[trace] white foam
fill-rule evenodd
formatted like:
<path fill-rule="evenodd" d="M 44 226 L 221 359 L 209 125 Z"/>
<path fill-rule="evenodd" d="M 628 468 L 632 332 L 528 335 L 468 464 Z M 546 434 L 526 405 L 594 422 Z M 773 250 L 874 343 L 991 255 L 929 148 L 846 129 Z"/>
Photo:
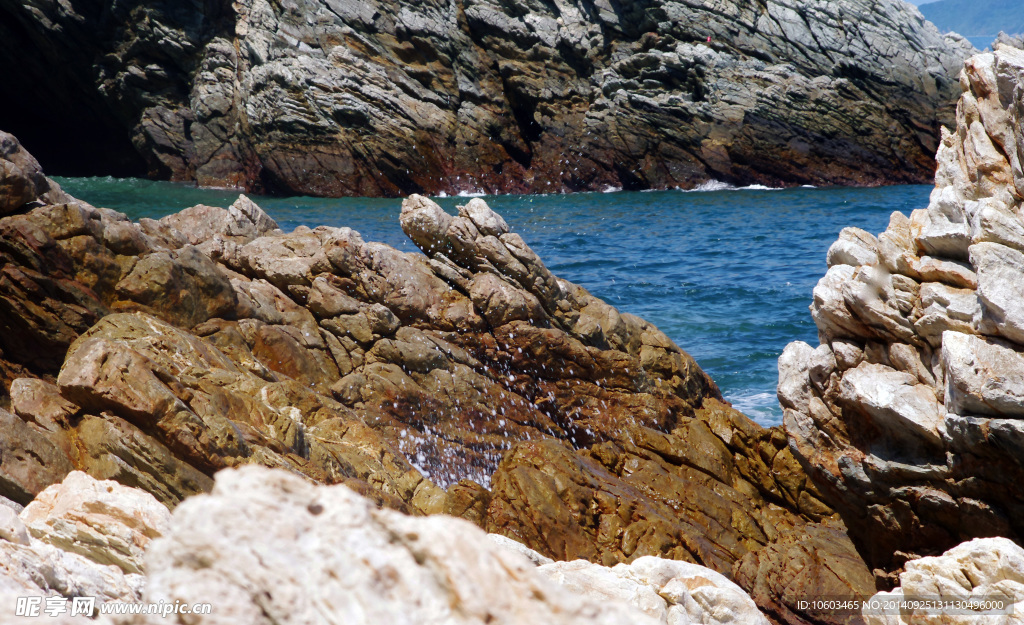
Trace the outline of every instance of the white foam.
<path fill-rule="evenodd" d="M 723 398 L 732 404 L 735 409 L 745 414 L 761 425 L 766 426 L 780 425 L 781 421 L 776 409 L 778 405 L 777 394 L 769 392 L 756 392 L 744 394 L 727 395 Z"/>

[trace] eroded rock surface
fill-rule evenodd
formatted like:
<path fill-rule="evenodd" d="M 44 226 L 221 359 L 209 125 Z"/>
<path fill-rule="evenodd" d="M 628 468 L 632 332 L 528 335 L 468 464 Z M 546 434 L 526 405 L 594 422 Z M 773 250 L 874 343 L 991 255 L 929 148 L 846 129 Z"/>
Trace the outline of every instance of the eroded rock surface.
<path fill-rule="evenodd" d="M 216 602 L 214 615 L 171 616 L 171 622 L 208 623 L 325 623 L 340 620 L 347 623 L 550 623 L 651 624 L 658 623 L 624 601 L 598 599 L 549 582 L 526 557 L 490 541 L 484 532 L 464 520 L 441 516 L 415 518 L 380 509 L 344 486 L 318 487 L 284 472 L 255 467 L 219 473 L 212 493 L 189 499 L 175 510 L 169 534 L 155 543 L 145 557 L 149 575 L 144 601 Z M 168 622 L 153 616 L 151 622 Z"/>
<path fill-rule="evenodd" d="M 116 212 L 75 202 L 31 208 L 2 219 L 0 317 L 18 332 L 0 333 L 0 348 L 11 413 L 0 412 L 16 448 L 33 452 L 0 456 L 0 494 L 24 504 L 73 470 L 145 490 L 168 508 L 211 488 L 214 472 L 244 465 L 274 466 L 323 484 L 343 483 L 383 506 L 418 514 L 449 513 L 559 560 L 585 559 L 608 566 L 656 555 L 710 567 L 754 594 L 757 605 L 778 622 L 833 621 L 829 615 L 795 612 L 795 602 L 817 592 L 845 596 L 872 593 L 871 577 L 818 487 L 809 481 L 779 429 L 764 430 L 722 402 L 717 386 L 684 351 L 650 323 L 621 312 L 552 273 L 507 223 L 481 200 L 472 200 L 451 216 L 420 195 L 405 200 L 400 218 L 405 231 L 425 254 L 405 253 L 364 239 L 349 228 L 299 228 L 287 234 L 245 196 L 226 209 L 200 206 L 157 220 L 134 223 Z M 128 570 L 137 555 L 128 545 L 117 562 Z"/>
<path fill-rule="evenodd" d="M 872 598 L 873 603 L 895 606 L 903 599 L 922 598 L 931 601 L 948 602 L 948 608 L 910 609 L 866 610 L 864 615 L 867 625 L 908 625 L 927 622 L 945 625 L 963 625 L 985 621 L 1013 624 L 1022 622 L 1021 611 L 1024 607 L 1024 549 L 1006 538 L 978 538 L 956 546 L 940 556 L 925 557 L 908 563 L 904 572 L 899 575 L 899 586 L 891 592 L 881 592 Z"/>
<path fill-rule="evenodd" d="M 816 286 L 811 311 L 819 331 L 821 346 L 792 343 L 779 360 L 779 393 L 791 446 L 828 503 L 840 511 L 862 554 L 884 584 L 896 581 L 894 575 L 908 560 L 939 553 L 972 537 L 1005 536 L 1019 542 L 1024 537 L 1021 452 L 1024 435 L 1024 220 L 1021 212 L 1024 199 L 1024 133 L 1024 51 L 1000 43 L 994 53 L 977 55 L 964 64 L 955 129 L 943 132 L 936 183 L 928 209 L 916 210 L 908 217 L 894 212 L 888 228 L 876 238 L 865 232 L 846 229 L 828 252 L 829 271 Z"/>
<path fill-rule="evenodd" d="M 263 0 L 224 3 L 124 2 L 112 7 L 5 1 L 0 29 L 0 78 L 12 93 L 40 93 L 29 107 L 13 102 L 0 109 L 11 120 L 64 117 L 72 109 L 80 126 L 96 127 L 111 168 L 142 155 L 151 175 L 212 185 L 319 195 L 397 195 L 461 191 L 542 192 L 619 187 L 631 189 L 689 187 L 711 178 L 739 184 L 868 184 L 924 181 L 932 176 L 939 123 L 951 124 L 958 66 L 974 49 L 962 39 L 942 36 L 915 8 L 898 0 L 684 2 L 680 0 L 504 3 L 492 0 L 436 0 L 415 3 L 306 0 L 285 4 Z"/>

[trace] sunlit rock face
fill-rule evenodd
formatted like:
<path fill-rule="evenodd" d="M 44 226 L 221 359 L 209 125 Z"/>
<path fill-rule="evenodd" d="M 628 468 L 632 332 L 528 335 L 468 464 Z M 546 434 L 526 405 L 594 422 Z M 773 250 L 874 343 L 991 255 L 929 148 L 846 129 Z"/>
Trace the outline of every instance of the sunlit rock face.
<path fill-rule="evenodd" d="M 497 623 L 512 625 L 541 622 L 556 625 L 590 624 L 619 625 L 768 623 L 749 596 L 723 576 L 701 566 L 651 557 L 612 568 L 586 562 L 536 564 L 524 556 L 530 549 L 512 541 L 496 542 L 465 520 L 442 516 L 415 519 L 390 510 L 381 510 L 344 486 L 315 486 L 283 471 L 250 467 L 218 474 L 212 494 L 191 498 L 176 509 L 167 537 L 155 542 L 145 557 L 149 576 L 144 601 L 214 602 L 216 612 L 177 620 L 197 624 L 234 622 L 300 624 L 342 622 L 368 625 L 378 623 L 456 624 Z M 138 621 L 155 624 L 161 617 Z"/>
<path fill-rule="evenodd" d="M 214 2 L 121 2 L 114 6 L 0 2 L 0 78 L 10 91 L 43 94 L 29 107 L 0 105 L 0 122 L 34 116 L 40 121 L 17 129 L 28 144 L 43 149 L 59 137 L 72 138 L 77 128 L 102 129 L 103 154 L 78 159 L 52 148 L 47 157 L 73 171 L 95 171 L 97 158 L 112 169 L 143 157 L 151 175 L 203 184 L 311 195 L 398 195 L 462 191 L 543 192 L 621 187 L 629 189 L 690 187 L 711 179 L 737 184 L 870 184 L 926 181 L 932 177 L 939 125 L 952 123 L 958 66 L 973 50 L 965 40 L 941 35 L 915 8 L 899 0 L 802 0 L 502 2 L 491 0 L 432 0 L 424 2 L 328 0 Z M 67 118 L 61 129 L 48 130 L 46 117 Z"/>
<path fill-rule="evenodd" d="M 868 603 L 870 607 L 864 610 L 864 620 L 869 625 L 913 625 L 926 622 L 944 625 L 966 625 L 984 620 L 1012 624 L 1021 622 L 1024 601 L 1024 549 L 1006 538 L 977 538 L 961 544 L 938 556 L 925 557 L 908 563 L 905 571 L 899 575 L 899 586 L 892 591 L 877 593 Z M 900 609 L 901 602 L 910 606 Z"/>
<path fill-rule="evenodd" d="M 251 464 L 285 469 L 320 484 L 345 484 L 381 505 L 414 514 L 449 513 L 559 560 L 585 559 L 608 567 L 656 555 L 709 567 L 743 587 L 773 619 L 790 623 L 835 622 L 831 615 L 795 611 L 795 601 L 806 595 L 846 596 L 873 592 L 871 575 L 846 535 L 845 528 L 799 465 L 780 428 L 764 429 L 722 402 L 718 389 L 692 359 L 653 325 L 614 308 L 553 274 L 507 223 L 481 200 L 472 200 L 451 216 L 425 197 L 413 196 L 402 202 L 401 226 L 424 253 L 405 253 L 364 239 L 350 228 L 302 228 L 283 234 L 269 216 L 244 196 L 227 208 L 197 206 L 158 220 L 134 223 L 119 213 L 78 202 L 24 206 L 0 222 L 0 323 L 0 364 L 10 412 L 1 411 L 0 495 L 25 504 L 73 470 L 140 488 L 170 507 L 211 488 L 215 471 Z"/>
<path fill-rule="evenodd" d="M 955 128 L 943 132 L 935 186 L 929 206 L 906 216 L 894 212 L 889 227 L 877 237 L 850 227 L 828 251 L 829 270 L 815 288 L 812 310 L 822 345 L 790 344 L 779 361 L 779 394 L 790 444 L 826 498 L 842 515 L 866 560 L 886 579 L 909 559 L 939 553 L 970 537 L 1005 536 L 1019 542 L 1024 534 L 1021 455 L 1024 432 L 1024 223 L 1021 212 L 1024 195 L 1024 50 L 998 44 L 996 52 L 972 57 L 964 66 Z"/>

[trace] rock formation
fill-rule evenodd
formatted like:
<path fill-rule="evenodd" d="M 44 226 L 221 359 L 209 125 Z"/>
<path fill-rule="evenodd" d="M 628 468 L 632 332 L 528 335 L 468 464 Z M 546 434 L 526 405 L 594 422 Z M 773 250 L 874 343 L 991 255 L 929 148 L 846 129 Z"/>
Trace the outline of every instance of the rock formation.
<path fill-rule="evenodd" d="M 466 521 L 442 516 L 416 518 L 376 507 L 344 486 L 316 487 L 288 473 L 247 466 L 244 470 L 219 472 L 212 494 L 190 499 L 177 508 L 167 538 L 156 541 L 145 558 L 149 575 L 144 601 L 215 602 L 217 612 L 209 617 L 196 616 L 187 622 L 313 623 L 342 621 L 346 623 L 611 623 L 653 625 L 657 623 L 767 623 L 747 594 L 721 576 L 703 567 L 649 557 L 611 569 L 585 562 L 549 564 L 537 568 L 529 559 L 488 539 L 486 534 Z M 580 586 L 583 575 L 594 582 Z"/>
<path fill-rule="evenodd" d="M 908 563 L 905 571 L 899 575 L 900 586 L 890 592 L 881 592 L 872 598 L 872 603 L 879 603 L 881 608 L 867 609 L 864 614 L 867 625 L 909 625 L 921 623 L 936 623 L 942 625 L 965 625 L 982 622 L 1016 624 L 1024 621 L 1024 549 L 1006 538 L 985 538 L 968 541 L 939 556 L 921 558 Z M 944 601 L 954 605 L 940 608 L 885 610 L 887 601 L 892 607 L 902 599 L 914 600 L 915 598 Z M 960 607 L 973 600 L 976 604 L 976 608 Z"/>
<path fill-rule="evenodd" d="M 18 514 L 8 507 L 0 506 L 0 608 L 5 622 L 14 615 L 16 597 L 94 597 L 98 602 L 113 601 L 138 602 L 145 583 L 142 574 L 142 552 L 152 539 L 167 531 L 170 521 L 170 512 L 147 493 L 109 481 L 98 481 L 83 473 L 73 472 L 61 483 L 49 487 L 32 503 Z"/>
<path fill-rule="evenodd" d="M 139 154 L 151 176 L 254 190 L 320 195 L 393 195 L 463 191 L 542 192 L 620 187 L 628 189 L 689 187 L 712 178 L 738 184 L 870 184 L 924 181 L 932 176 L 939 123 L 951 123 L 956 89 L 954 74 L 973 49 L 965 40 L 943 36 L 914 8 L 898 0 L 731 0 L 717 3 L 670 0 L 505 3 L 491 0 L 434 0 L 427 2 L 303 0 L 285 4 L 263 0 L 188 3 L 128 1 L 115 4 L 0 1 L 0 81 L 10 93 L 33 93 L 33 98 L 6 98 L 0 104 L 0 123 L 22 136 L 44 161 L 66 173 L 140 175 Z M 81 137 L 80 149 L 68 148 L 72 137 Z"/>
<path fill-rule="evenodd" d="M 118 213 L 72 200 L 57 205 L 27 206 L 0 221 L 0 363 L 10 413 L 1 409 L 0 495 L 26 505 L 73 470 L 143 489 L 169 507 L 211 488 L 215 471 L 250 464 L 282 468 L 322 484 L 343 483 L 386 507 L 419 514 L 448 512 L 559 560 L 585 559 L 608 566 L 658 555 L 707 566 L 740 584 L 776 622 L 831 622 L 828 614 L 797 613 L 794 603 L 810 594 L 841 596 L 874 592 L 871 576 L 833 512 L 797 462 L 781 429 L 763 429 L 721 401 L 716 386 L 688 355 L 648 322 L 617 310 L 550 272 L 520 237 L 480 199 L 468 202 L 455 217 L 416 195 L 403 202 L 401 225 L 426 255 L 399 252 L 346 228 L 301 228 L 287 234 L 244 195 L 229 208 L 197 206 L 164 218 L 134 224 Z M 79 540 L 65 527 L 61 545 Z M 126 547 L 120 563 L 137 556 Z"/>
<path fill-rule="evenodd" d="M 822 345 L 790 344 L 779 361 L 779 393 L 791 446 L 828 502 L 841 513 L 862 555 L 883 580 L 896 581 L 892 575 L 909 560 L 941 552 L 972 537 L 1005 536 L 1019 542 L 1024 536 L 1022 446 L 1024 439 L 1024 222 L 1021 212 L 1024 184 L 1024 51 L 999 44 L 995 53 L 978 55 L 967 61 L 960 78 L 962 90 L 954 131 L 944 131 L 937 157 L 939 167 L 929 207 L 906 216 L 894 212 L 887 230 L 877 237 L 856 228 L 846 228 L 828 251 L 829 270 L 815 288 L 811 309 Z"/>
<path fill-rule="evenodd" d="M 19 515 L 0 507 L 0 612 L 8 623 L 19 596 L 61 600 L 83 595 L 97 597 L 97 613 L 110 601 L 176 605 L 211 604 L 211 614 L 100 615 L 99 621 L 63 614 L 63 623 L 336 623 L 598 623 L 632 625 L 725 625 L 731 623 L 768 624 L 750 597 L 724 576 L 697 565 L 649 556 L 610 568 L 581 560 L 554 563 L 519 543 L 483 531 L 464 520 L 441 516 L 417 518 L 379 507 L 344 486 L 316 486 L 289 472 L 252 466 L 218 473 L 213 493 L 188 499 L 171 514 L 148 493 L 77 473 L 47 490 Z M 123 537 L 142 538 L 134 546 L 145 549 L 145 576 L 121 573 L 101 562 L 124 559 Z M 23 520 L 36 533 L 44 518 L 43 542 L 29 538 Z M 58 545 L 68 536 L 67 526 L 85 540 Z M 65 586 L 47 581 L 78 577 L 77 585 Z M 118 594 L 111 592 L 130 581 L 132 590 Z M 107 579 L 92 579 L 102 572 Z"/>

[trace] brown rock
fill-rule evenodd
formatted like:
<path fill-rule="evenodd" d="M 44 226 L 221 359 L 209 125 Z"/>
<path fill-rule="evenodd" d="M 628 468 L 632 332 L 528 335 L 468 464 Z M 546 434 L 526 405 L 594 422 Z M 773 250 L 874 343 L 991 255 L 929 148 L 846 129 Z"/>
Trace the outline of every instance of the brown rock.
<path fill-rule="evenodd" d="M 45 435 L 10 413 L 0 409 L 0 462 L 0 495 L 24 505 L 45 488 L 51 484 L 60 482 L 73 468 L 65 453 Z"/>

